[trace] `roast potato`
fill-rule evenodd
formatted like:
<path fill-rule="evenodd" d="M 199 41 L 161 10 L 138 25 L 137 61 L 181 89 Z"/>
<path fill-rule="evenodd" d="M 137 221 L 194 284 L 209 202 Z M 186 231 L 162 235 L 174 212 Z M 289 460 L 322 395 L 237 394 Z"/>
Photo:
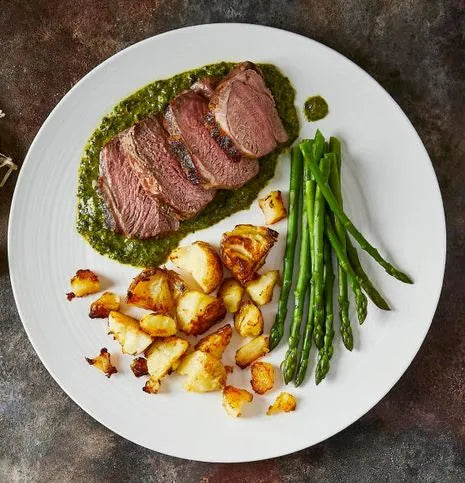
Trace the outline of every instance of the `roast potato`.
<path fill-rule="evenodd" d="M 266 414 L 269 415 L 275 414 L 281 412 L 290 412 L 296 410 L 296 399 L 292 394 L 285 392 L 281 392 L 278 396 L 275 401 L 268 409 Z"/>
<path fill-rule="evenodd" d="M 226 348 L 230 342 L 232 335 L 232 330 L 231 325 L 227 324 L 214 332 L 210 334 L 199 340 L 194 349 L 208 353 L 220 360 Z"/>
<path fill-rule="evenodd" d="M 247 337 L 249 336 L 254 337 L 260 335 L 263 331 L 264 320 L 260 309 L 251 301 L 245 301 L 241 303 L 238 311 L 234 314 L 234 325 L 239 334 L 243 337 Z"/>
<path fill-rule="evenodd" d="M 112 292 L 104 292 L 100 297 L 91 304 L 89 314 L 89 318 L 108 318 L 110 311 L 118 311 L 120 307 L 120 297 Z"/>
<path fill-rule="evenodd" d="M 251 364 L 251 385 L 254 391 L 258 394 L 263 394 L 268 391 L 272 389 L 274 384 L 274 370 L 273 365 L 267 362 L 258 361 Z"/>
<path fill-rule="evenodd" d="M 209 293 L 216 289 L 220 283 L 222 278 L 223 270 L 220 259 L 213 247 L 207 243 L 202 241 L 198 241 L 186 246 L 179 247 L 172 251 L 169 258 L 175 266 L 191 274 L 194 279 L 205 293 Z"/>
<path fill-rule="evenodd" d="M 141 329 L 148 334 L 153 337 L 167 337 L 176 334 L 177 330 L 176 322 L 174 318 L 170 316 L 161 314 L 151 313 L 144 315 L 140 321 L 140 325 Z"/>
<path fill-rule="evenodd" d="M 223 234 L 220 246 L 220 255 L 224 264 L 231 272 L 234 277 L 243 285 L 252 280 L 256 271 L 264 264 L 267 255 L 277 239 L 279 233 L 269 228 L 244 224 L 242 225 L 237 225 L 232 232 L 227 232 Z"/>
<path fill-rule="evenodd" d="M 258 203 L 265 217 L 265 224 L 270 225 L 275 223 L 286 217 L 287 213 L 283 201 L 281 191 L 277 190 L 269 193 L 266 197 L 259 199 Z"/>
<path fill-rule="evenodd" d="M 187 334 L 194 335 L 201 334 L 209 329 L 213 325 L 224 318 L 226 314 L 226 310 L 221 300 L 215 297 L 203 293 L 199 291 L 188 291 L 182 295 L 178 302 L 176 310 L 178 325 L 180 330 Z"/>
<path fill-rule="evenodd" d="M 140 377 L 148 374 L 147 360 L 143 357 L 134 358 L 130 365 L 130 367 L 133 373 L 136 377 Z"/>
<path fill-rule="evenodd" d="M 108 322 L 109 334 L 113 335 L 115 339 L 119 342 L 122 348 L 122 352 L 127 354 L 136 355 L 142 352 L 152 343 L 152 339 L 150 336 L 140 329 L 139 322 L 133 318 L 116 311 L 111 311 L 109 315 Z"/>
<path fill-rule="evenodd" d="M 177 370 L 179 374 L 187 376 L 184 386 L 187 391 L 200 392 L 206 392 L 219 390 L 226 384 L 226 371 L 221 362 L 210 354 L 199 350 L 197 350 L 192 353 L 184 357 Z"/>
<path fill-rule="evenodd" d="M 127 293 L 127 303 L 133 305 L 159 313 L 168 315 L 172 313 L 174 309 L 175 301 L 171 291 L 168 271 L 160 268 L 149 268 L 140 273 L 132 282 Z"/>
<path fill-rule="evenodd" d="M 149 377 L 145 384 L 143 388 L 143 391 L 150 394 L 157 394 L 159 390 L 160 386 L 160 381 L 156 379 Z"/>
<path fill-rule="evenodd" d="M 250 392 L 244 389 L 237 388 L 229 385 L 223 388 L 223 405 L 226 411 L 230 416 L 237 417 L 241 416 L 242 407 L 246 404 L 252 402 L 253 396 Z"/>
<path fill-rule="evenodd" d="M 274 287 L 279 280 L 279 270 L 273 270 L 259 276 L 255 279 L 247 283 L 246 288 L 247 293 L 254 302 L 259 305 L 264 305 L 270 302 L 273 295 L 273 291 Z"/>
<path fill-rule="evenodd" d="M 95 273 L 88 269 L 78 269 L 74 277 L 70 281 L 72 292 L 67 294 L 67 298 L 70 300 L 75 297 L 81 297 L 96 293 L 100 291 L 100 281 Z"/>
<path fill-rule="evenodd" d="M 182 357 L 189 347 L 189 342 L 182 338 L 174 336 L 156 340 L 150 347 L 146 353 L 147 357 L 147 367 L 150 378 L 158 381 L 172 370 L 174 363 Z"/>
<path fill-rule="evenodd" d="M 268 343 L 268 336 L 260 335 L 239 348 L 236 352 L 235 359 L 238 366 L 242 368 L 245 368 L 257 359 L 262 356 L 269 352 Z"/>
<path fill-rule="evenodd" d="M 110 354 L 106 348 L 102 348 L 99 355 L 94 358 L 86 358 L 88 363 L 101 371 L 110 379 L 111 375 L 118 372 L 116 368 L 111 363 Z"/>
<path fill-rule="evenodd" d="M 228 313 L 235 313 L 238 309 L 244 293 L 244 288 L 238 281 L 233 278 L 228 278 L 223 280 L 218 292 L 218 298 L 222 299 L 222 300 Z"/>

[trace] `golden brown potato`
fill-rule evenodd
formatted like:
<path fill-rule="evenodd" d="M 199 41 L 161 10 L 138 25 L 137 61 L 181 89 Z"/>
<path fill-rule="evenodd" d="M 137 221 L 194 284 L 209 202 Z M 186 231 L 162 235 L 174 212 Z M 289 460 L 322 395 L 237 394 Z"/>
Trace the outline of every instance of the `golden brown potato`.
<path fill-rule="evenodd" d="M 264 214 L 265 218 L 265 224 L 269 225 L 277 222 L 286 217 L 287 214 L 282 197 L 281 191 L 272 191 L 264 198 L 259 199 L 259 205 Z"/>
<path fill-rule="evenodd" d="M 234 314 L 234 325 L 239 334 L 243 337 L 247 337 L 249 336 L 254 337 L 260 335 L 263 331 L 264 320 L 260 310 L 252 301 L 245 301 L 241 303 L 238 311 Z"/>
<path fill-rule="evenodd" d="M 227 232 L 223 234 L 220 247 L 220 252 L 221 258 L 224 264 L 232 273 L 234 277 L 243 285 L 252 280 L 256 271 L 263 265 L 268 254 L 278 237 L 278 233 L 270 228 L 248 225 L 237 225 L 232 232 Z"/>
<path fill-rule="evenodd" d="M 172 270 L 166 270 L 168 276 L 168 280 L 171 291 L 175 302 L 177 302 L 182 295 L 190 289 L 188 287 L 180 275 L 176 272 Z"/>
<path fill-rule="evenodd" d="M 179 299 L 176 311 L 178 324 L 180 330 L 187 334 L 194 335 L 199 335 L 206 331 L 217 322 L 223 319 L 226 314 L 226 310 L 221 300 L 217 298 L 198 291 L 188 291 Z"/>
<path fill-rule="evenodd" d="M 177 370 L 179 374 L 188 376 L 184 386 L 187 391 L 200 392 L 204 392 L 220 390 L 226 384 L 226 371 L 221 362 L 210 354 L 199 350 L 197 350 L 192 353 L 184 357 Z"/>
<path fill-rule="evenodd" d="M 218 294 L 218 298 L 222 299 L 226 309 L 230 313 L 235 313 L 238 309 L 244 293 L 244 288 L 238 281 L 233 278 L 226 278 L 222 283 L 219 289 Z"/>
<path fill-rule="evenodd" d="M 142 330 L 148 334 L 153 337 L 167 337 L 176 334 L 177 330 L 176 322 L 174 318 L 167 315 L 150 313 L 145 315 L 144 315 L 140 321 L 140 326 Z"/>
<path fill-rule="evenodd" d="M 133 359 L 133 360 L 130 365 L 130 367 L 133 373 L 136 377 L 140 377 L 148 374 L 147 361 L 144 357 L 140 357 Z"/>
<path fill-rule="evenodd" d="M 72 300 L 72 298 L 77 297 L 81 297 L 99 292 L 100 290 L 100 281 L 95 273 L 88 269 L 80 269 L 70 281 L 72 292 L 68 293 L 67 296 L 68 300 Z"/>
<path fill-rule="evenodd" d="M 265 362 L 257 361 L 259 362 L 254 362 L 251 366 L 251 374 L 252 378 L 250 382 L 252 387 L 255 392 L 259 394 L 263 394 L 268 391 L 272 389 L 274 384 L 274 369 L 272 364 Z"/>
<path fill-rule="evenodd" d="M 194 349 L 208 353 L 220 360 L 226 348 L 230 342 L 232 335 L 232 330 L 231 325 L 227 324 L 211 334 L 199 340 Z"/>
<path fill-rule="evenodd" d="M 151 394 L 157 394 L 159 390 L 160 386 L 160 381 L 151 377 L 149 377 L 149 378 L 146 382 L 143 388 L 142 388 L 144 392 Z"/>
<path fill-rule="evenodd" d="M 150 336 L 140 329 L 139 322 L 133 318 L 116 311 L 111 311 L 109 315 L 108 322 L 109 334 L 113 335 L 115 339 L 119 342 L 122 348 L 122 352 L 127 354 L 136 355 L 142 352 L 152 343 L 152 339 Z"/>
<path fill-rule="evenodd" d="M 101 371 L 110 379 L 111 375 L 118 372 L 116 368 L 111 363 L 110 354 L 106 348 L 102 348 L 99 355 L 94 358 L 86 358 L 87 362 L 95 367 Z"/>
<path fill-rule="evenodd" d="M 278 396 L 275 401 L 268 409 L 266 414 L 269 415 L 275 414 L 281 412 L 290 412 L 296 410 L 296 399 L 292 394 L 285 392 L 281 392 Z"/>
<path fill-rule="evenodd" d="M 274 287 L 279 280 L 279 270 L 272 270 L 247 283 L 246 288 L 247 293 L 254 302 L 259 305 L 264 305 L 270 302 L 273 296 L 273 291 Z"/>
<path fill-rule="evenodd" d="M 168 271 L 160 268 L 152 268 L 142 271 L 132 282 L 127 293 L 127 303 L 133 305 L 159 313 L 169 315 L 174 309 L 175 300 L 171 292 Z"/>
<path fill-rule="evenodd" d="M 174 336 L 156 340 L 150 347 L 147 352 L 147 368 L 151 379 L 158 381 L 172 370 L 173 364 L 181 358 L 187 350 L 189 346 L 189 342 L 182 338 Z"/>
<path fill-rule="evenodd" d="M 194 279 L 205 293 L 209 293 L 216 289 L 220 283 L 222 278 L 223 270 L 220 259 L 213 247 L 207 243 L 202 241 L 198 241 L 188 246 L 179 247 L 172 251 L 169 257 L 170 261 L 179 268 L 191 274 Z"/>
<path fill-rule="evenodd" d="M 235 359 L 238 366 L 242 368 L 245 368 L 257 359 L 262 356 L 269 352 L 268 343 L 268 336 L 260 335 L 244 345 L 239 348 L 236 352 Z"/>
<path fill-rule="evenodd" d="M 223 390 L 223 405 L 226 411 L 230 416 L 237 417 L 241 416 L 241 412 L 244 405 L 253 401 L 253 395 L 249 391 L 231 386 L 227 385 Z"/>
<path fill-rule="evenodd" d="M 100 297 L 91 304 L 89 314 L 89 318 L 108 318 L 110 311 L 118 311 L 120 307 L 120 297 L 112 292 L 104 292 Z"/>

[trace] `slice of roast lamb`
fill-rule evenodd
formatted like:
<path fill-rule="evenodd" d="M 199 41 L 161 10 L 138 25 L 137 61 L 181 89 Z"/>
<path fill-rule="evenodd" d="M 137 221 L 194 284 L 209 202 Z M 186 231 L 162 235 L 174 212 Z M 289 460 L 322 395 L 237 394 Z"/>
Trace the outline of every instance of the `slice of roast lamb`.
<path fill-rule="evenodd" d="M 191 89 L 195 92 L 201 95 L 207 99 L 211 98 L 219 82 L 219 78 L 212 76 L 207 76 L 209 77 L 204 77 L 200 79 L 193 84 L 192 83 Z"/>
<path fill-rule="evenodd" d="M 116 136 L 103 147 L 100 157 L 100 174 L 98 182 L 99 192 L 104 204 L 107 224 L 110 229 L 127 236 L 141 239 L 154 237 L 176 231 L 179 227 L 179 221 L 174 217 L 171 209 L 156 198 L 149 196 L 141 186 L 137 177 L 133 171 L 121 147 L 120 137 Z"/>
<path fill-rule="evenodd" d="M 210 100 L 209 108 L 220 130 L 231 139 L 237 148 L 243 155 L 253 158 L 259 158 L 274 150 L 277 145 L 287 141 L 288 137 L 279 117 L 271 91 L 266 87 L 263 77 L 254 64 L 246 62 L 237 66 L 221 81 Z"/>
<path fill-rule="evenodd" d="M 182 143 L 189 153 L 192 164 L 195 168 L 198 175 L 202 180 L 205 187 L 213 188 L 236 189 L 242 186 L 259 172 L 258 160 L 241 157 L 237 160 L 232 159 L 210 134 L 205 122 L 208 111 L 208 103 L 206 99 L 192 90 L 188 90 L 180 94 L 172 100 L 165 114 L 165 126 L 170 135 L 171 143 Z"/>
<path fill-rule="evenodd" d="M 193 217 L 200 211 L 213 199 L 215 192 L 204 187 L 200 184 L 194 184 L 187 178 L 176 157 L 169 146 L 167 135 L 158 119 L 152 116 L 136 124 L 125 131 L 121 139 L 122 147 L 130 165 L 138 175 L 142 186 L 148 193 L 157 197 L 166 204 L 170 205 L 178 214 L 180 219 L 187 219 Z"/>

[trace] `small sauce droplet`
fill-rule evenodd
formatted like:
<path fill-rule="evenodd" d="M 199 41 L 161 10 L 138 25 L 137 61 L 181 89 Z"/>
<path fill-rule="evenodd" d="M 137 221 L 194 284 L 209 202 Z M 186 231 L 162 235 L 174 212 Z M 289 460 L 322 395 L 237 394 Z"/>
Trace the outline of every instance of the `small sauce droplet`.
<path fill-rule="evenodd" d="M 324 118 L 328 113 L 328 105 L 324 98 L 320 96 L 313 96 L 308 98 L 305 102 L 304 107 L 304 112 L 307 119 L 310 122 L 316 121 Z"/>

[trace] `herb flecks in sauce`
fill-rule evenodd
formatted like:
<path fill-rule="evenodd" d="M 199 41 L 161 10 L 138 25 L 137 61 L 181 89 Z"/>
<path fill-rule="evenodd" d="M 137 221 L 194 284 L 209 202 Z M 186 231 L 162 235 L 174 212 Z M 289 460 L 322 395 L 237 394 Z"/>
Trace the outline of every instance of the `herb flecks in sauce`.
<path fill-rule="evenodd" d="M 100 124 L 90 137 L 79 168 L 77 229 L 80 234 L 100 253 L 108 256 L 122 263 L 143 267 L 156 266 L 166 261 L 167 256 L 187 234 L 209 227 L 226 217 L 240 210 L 247 209 L 256 198 L 259 192 L 273 176 L 279 154 L 287 147 L 283 147 L 260 159 L 260 173 L 240 189 L 231 191 L 219 190 L 213 201 L 194 218 L 182 222 L 178 231 L 162 238 L 145 240 L 131 239 L 107 229 L 105 225 L 102 204 L 96 190 L 99 168 L 99 157 L 102 146 L 118 133 L 151 114 L 163 112 L 171 99 L 180 92 L 189 88 L 194 81 L 208 75 L 225 76 L 234 64 L 222 62 L 179 74 L 169 79 L 155 81 L 136 92 L 115 106 L 112 112 L 103 118 Z M 299 126 L 294 103 L 295 92 L 290 82 L 275 66 L 262 63 L 261 68 L 267 84 L 274 96 L 279 114 L 288 133 L 290 145 L 298 135 Z"/>
<path fill-rule="evenodd" d="M 306 117 L 309 122 L 316 121 L 324 118 L 328 113 L 328 105 L 324 98 L 320 96 L 313 96 L 308 98 L 305 102 L 304 107 L 304 112 Z"/>

